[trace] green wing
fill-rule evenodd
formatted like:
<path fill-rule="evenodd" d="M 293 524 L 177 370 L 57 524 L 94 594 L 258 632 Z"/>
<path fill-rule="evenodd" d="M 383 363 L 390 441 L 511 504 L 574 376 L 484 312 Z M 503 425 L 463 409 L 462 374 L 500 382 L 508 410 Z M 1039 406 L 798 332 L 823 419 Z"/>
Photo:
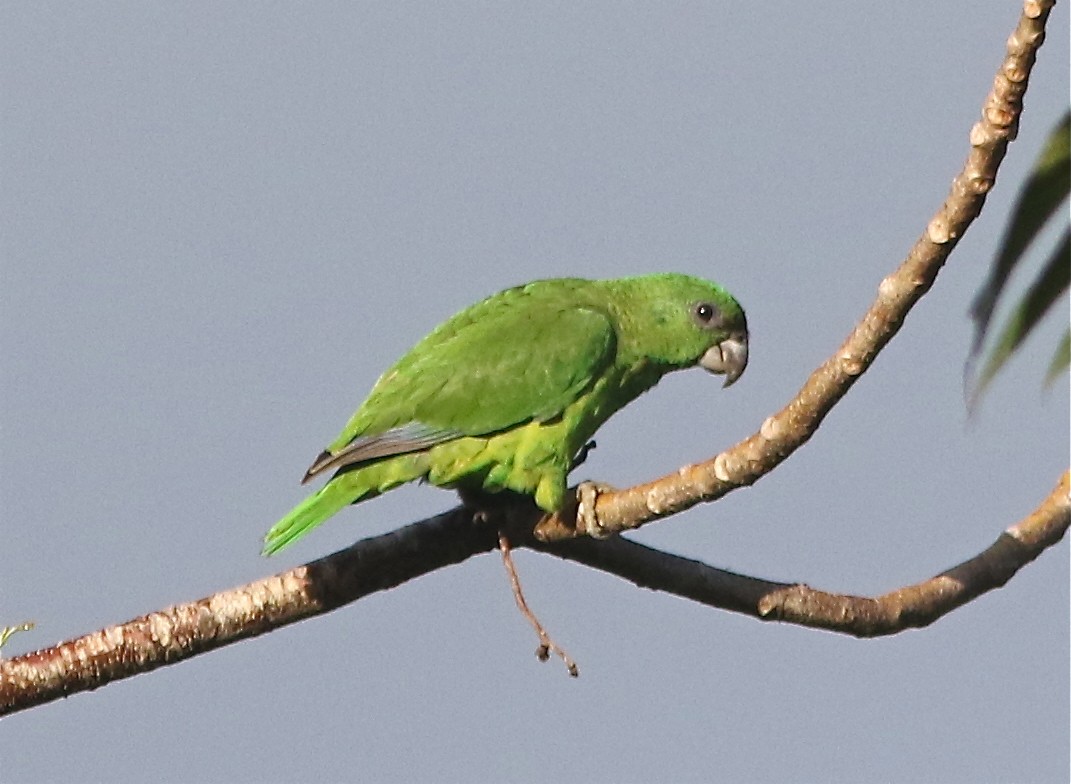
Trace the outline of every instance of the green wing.
<path fill-rule="evenodd" d="M 326 470 L 398 454 L 423 450 L 458 437 L 489 435 L 527 422 L 552 420 L 589 388 L 613 361 L 617 337 L 607 316 L 597 309 L 535 296 L 528 287 L 507 291 L 453 317 L 419 343 L 380 378 L 372 392 L 339 436 L 310 468 L 306 479 Z"/>

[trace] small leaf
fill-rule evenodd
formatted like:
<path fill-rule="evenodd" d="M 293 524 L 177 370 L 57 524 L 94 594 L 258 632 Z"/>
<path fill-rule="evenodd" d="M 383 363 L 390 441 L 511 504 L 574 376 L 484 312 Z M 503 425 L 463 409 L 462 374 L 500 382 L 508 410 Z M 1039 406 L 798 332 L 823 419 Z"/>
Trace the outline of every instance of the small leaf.
<path fill-rule="evenodd" d="M 16 633 L 21 632 L 28 631 L 34 628 L 35 624 L 32 622 L 25 622 L 14 626 L 0 627 L 0 648 L 2 648 L 9 638 Z"/>
<path fill-rule="evenodd" d="M 1050 386 L 1071 364 L 1071 328 L 1065 334 L 1054 355 L 1046 375 L 1045 384 Z"/>
<path fill-rule="evenodd" d="M 1012 216 L 1001 243 L 1001 251 L 987 281 L 972 307 L 972 315 L 976 322 L 976 333 L 972 354 L 977 353 L 982 343 L 998 298 L 1013 270 L 1028 246 L 1071 191 L 1071 110 L 1050 135 L 1029 179 L 1022 189 Z"/>
<path fill-rule="evenodd" d="M 1058 247 L 1050 256 L 1042 273 L 1029 289 L 1006 320 L 997 340 L 991 350 L 977 381 L 974 397 L 979 395 L 1052 306 L 1071 284 L 1071 231 L 1065 231 Z"/>

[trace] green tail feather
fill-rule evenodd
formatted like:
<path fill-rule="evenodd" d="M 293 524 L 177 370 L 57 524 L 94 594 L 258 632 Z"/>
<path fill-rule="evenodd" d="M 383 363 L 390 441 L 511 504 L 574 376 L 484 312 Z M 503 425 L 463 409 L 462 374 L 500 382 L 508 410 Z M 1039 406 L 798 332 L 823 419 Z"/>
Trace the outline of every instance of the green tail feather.
<path fill-rule="evenodd" d="M 367 485 L 356 485 L 344 475 L 328 482 L 324 487 L 301 502 L 271 528 L 265 536 L 262 554 L 267 556 L 275 554 L 302 537 L 346 506 L 358 500 L 369 492 Z"/>
<path fill-rule="evenodd" d="M 375 497 L 388 490 L 427 475 L 429 467 L 429 459 L 427 451 L 400 455 L 338 474 L 328 481 L 326 485 L 300 503 L 270 529 L 264 538 L 263 555 L 273 555 L 305 535 L 349 504 Z"/>

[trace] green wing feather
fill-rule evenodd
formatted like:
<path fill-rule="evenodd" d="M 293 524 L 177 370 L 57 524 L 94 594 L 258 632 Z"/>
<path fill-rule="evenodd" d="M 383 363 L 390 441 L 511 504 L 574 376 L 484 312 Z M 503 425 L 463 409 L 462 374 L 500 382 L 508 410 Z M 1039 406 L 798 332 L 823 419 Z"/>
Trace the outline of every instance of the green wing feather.
<path fill-rule="evenodd" d="M 422 340 L 380 378 L 367 399 L 326 452 L 337 455 L 359 439 L 372 439 L 388 432 L 416 426 L 436 444 L 461 436 L 484 436 L 533 420 L 544 421 L 559 416 L 613 361 L 615 332 L 607 314 L 592 304 L 578 304 L 576 294 L 589 281 L 544 281 L 507 290 L 458 314 Z M 394 453 L 429 448 L 430 444 L 417 438 L 413 450 L 401 445 Z"/>

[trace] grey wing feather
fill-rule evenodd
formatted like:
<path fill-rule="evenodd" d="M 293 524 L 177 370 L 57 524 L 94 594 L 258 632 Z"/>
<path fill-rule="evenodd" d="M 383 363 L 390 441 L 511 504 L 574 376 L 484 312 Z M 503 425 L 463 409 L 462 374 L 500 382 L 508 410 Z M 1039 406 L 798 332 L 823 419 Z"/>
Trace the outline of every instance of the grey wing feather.
<path fill-rule="evenodd" d="M 419 423 L 411 423 L 371 436 L 356 438 L 337 454 L 326 451 L 320 454 L 307 471 L 302 481 L 302 485 L 319 474 L 331 469 L 336 469 L 385 457 L 424 450 L 441 443 L 452 440 L 462 435 L 459 431 L 448 429 L 430 427 Z"/>

